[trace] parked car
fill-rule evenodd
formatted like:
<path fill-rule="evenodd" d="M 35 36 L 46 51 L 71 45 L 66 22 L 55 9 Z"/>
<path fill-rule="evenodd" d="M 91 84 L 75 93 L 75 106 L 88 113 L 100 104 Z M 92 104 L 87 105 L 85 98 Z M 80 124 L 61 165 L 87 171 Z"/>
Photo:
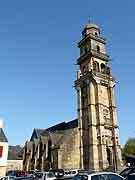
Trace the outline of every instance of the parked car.
<path fill-rule="evenodd" d="M 135 173 L 131 173 L 133 174 L 129 174 L 125 179 L 126 180 L 135 180 Z"/>
<path fill-rule="evenodd" d="M 28 175 L 29 174 L 25 171 L 21 170 L 11 170 L 6 173 L 7 176 L 11 176 L 18 177 L 23 176 L 23 177 Z"/>
<path fill-rule="evenodd" d="M 32 176 L 33 177 L 29 176 L 25 176 L 27 177 L 16 177 L 15 180 L 37 180 L 37 178 Z"/>
<path fill-rule="evenodd" d="M 0 180 L 15 180 L 15 177 L 13 176 L 2 176 L 1 178 L 0 176 Z"/>
<path fill-rule="evenodd" d="M 135 173 L 135 167 L 133 166 L 134 167 L 130 166 L 132 167 L 128 167 L 121 171 L 120 174 L 120 175 L 124 177 L 124 178 L 133 173 Z"/>
<path fill-rule="evenodd" d="M 60 177 L 55 180 L 73 180 L 73 176 L 62 176 L 64 177 Z"/>
<path fill-rule="evenodd" d="M 56 169 L 58 170 L 53 170 L 54 173 L 57 178 L 60 178 L 64 176 L 64 170 L 62 169 Z"/>
<path fill-rule="evenodd" d="M 78 174 L 79 170 L 78 169 L 74 169 L 72 170 L 66 170 L 64 173 L 65 176 L 76 176 L 74 175 Z"/>
<path fill-rule="evenodd" d="M 17 176 L 17 172 L 19 171 L 16 170 L 10 170 L 6 172 L 6 176 L 12 176 L 16 177 Z"/>
<path fill-rule="evenodd" d="M 111 172 L 81 172 L 83 173 L 79 173 L 73 177 L 73 180 L 123 180 L 125 179 L 121 176 L 115 173 Z"/>
<path fill-rule="evenodd" d="M 56 179 L 55 174 L 52 172 L 37 172 L 33 174 L 38 180 L 52 180 Z"/>

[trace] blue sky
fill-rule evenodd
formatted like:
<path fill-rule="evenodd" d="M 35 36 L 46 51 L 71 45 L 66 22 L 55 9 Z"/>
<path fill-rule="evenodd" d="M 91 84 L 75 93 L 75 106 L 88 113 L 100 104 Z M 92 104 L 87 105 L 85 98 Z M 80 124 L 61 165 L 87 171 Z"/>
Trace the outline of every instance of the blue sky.
<path fill-rule="evenodd" d="M 135 60 L 135 10 L 134 12 L 135 3 L 133 0 L 129 1 L 111 1 L 105 0 L 99 1 L 83 0 L 70 0 L 66 1 L 62 0 L 11 0 L 5 0 L 0 2 L 0 119 L 4 119 L 4 128 L 10 144 L 23 144 L 26 140 L 30 138 L 33 128 L 45 128 L 63 121 L 67 121 L 76 118 L 77 104 L 76 92 L 73 86 L 76 75 L 76 67 L 74 64 L 79 55 L 79 50 L 76 46 L 81 37 L 81 32 L 85 24 L 90 20 L 98 24 L 101 28 L 101 32 L 102 36 L 107 38 L 108 42 L 107 47 L 107 52 L 111 57 L 111 64 L 113 71 L 113 75 L 117 78 L 116 90 L 116 94 L 121 143 L 124 144 L 129 137 L 135 137 L 134 116 L 135 108 L 134 104 L 135 100 L 135 80 L 134 76 Z"/>

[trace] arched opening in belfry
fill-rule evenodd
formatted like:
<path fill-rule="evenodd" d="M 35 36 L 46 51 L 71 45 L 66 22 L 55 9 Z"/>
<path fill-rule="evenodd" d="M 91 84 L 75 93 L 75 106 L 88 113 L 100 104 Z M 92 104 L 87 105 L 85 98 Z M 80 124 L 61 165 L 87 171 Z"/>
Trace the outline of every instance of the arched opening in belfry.
<path fill-rule="evenodd" d="M 98 36 L 98 34 L 99 33 L 95 32 L 95 36 Z"/>
<path fill-rule="evenodd" d="M 107 155 L 107 160 L 109 165 L 112 165 L 112 154 L 111 150 L 107 147 L 106 149 Z"/>
<path fill-rule="evenodd" d="M 98 71 L 99 73 L 99 63 L 96 61 L 94 61 L 93 64 L 93 69 L 94 71 Z"/>
<path fill-rule="evenodd" d="M 105 64 L 101 63 L 101 72 L 104 73 L 105 73 L 106 69 L 106 68 Z"/>
<path fill-rule="evenodd" d="M 100 52 L 100 46 L 98 44 L 96 47 L 97 52 Z"/>

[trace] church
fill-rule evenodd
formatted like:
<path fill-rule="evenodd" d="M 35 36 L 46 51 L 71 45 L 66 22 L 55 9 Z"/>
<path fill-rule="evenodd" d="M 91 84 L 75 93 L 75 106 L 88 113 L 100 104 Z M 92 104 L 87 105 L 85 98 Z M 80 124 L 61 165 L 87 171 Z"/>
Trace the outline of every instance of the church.
<path fill-rule="evenodd" d="M 44 171 L 50 169 L 62 169 L 66 170 L 73 169 L 98 170 L 104 170 L 109 168 L 113 168 L 116 170 L 121 166 L 121 150 L 119 138 L 119 130 L 115 100 L 115 79 L 112 74 L 109 62 L 110 58 L 106 52 L 106 39 L 100 35 L 100 28 L 96 24 L 88 23 L 84 28 L 82 32 L 82 38 L 78 43 L 78 47 L 80 50 L 80 55 L 76 62 L 78 66 L 77 75 L 75 82 L 75 88 L 77 92 L 77 119 L 72 120 L 69 122 L 62 122 L 46 129 L 34 129 L 30 140 L 25 143 L 23 159 L 23 168 L 26 170 L 32 170 L 36 169 Z"/>

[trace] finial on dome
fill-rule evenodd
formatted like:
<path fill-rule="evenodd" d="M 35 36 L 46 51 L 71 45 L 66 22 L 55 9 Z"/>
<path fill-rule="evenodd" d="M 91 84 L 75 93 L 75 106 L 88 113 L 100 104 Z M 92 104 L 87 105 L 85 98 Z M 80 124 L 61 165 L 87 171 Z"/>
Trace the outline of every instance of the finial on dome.
<path fill-rule="evenodd" d="M 91 19 L 89 17 L 88 22 L 89 25 L 91 23 Z"/>

